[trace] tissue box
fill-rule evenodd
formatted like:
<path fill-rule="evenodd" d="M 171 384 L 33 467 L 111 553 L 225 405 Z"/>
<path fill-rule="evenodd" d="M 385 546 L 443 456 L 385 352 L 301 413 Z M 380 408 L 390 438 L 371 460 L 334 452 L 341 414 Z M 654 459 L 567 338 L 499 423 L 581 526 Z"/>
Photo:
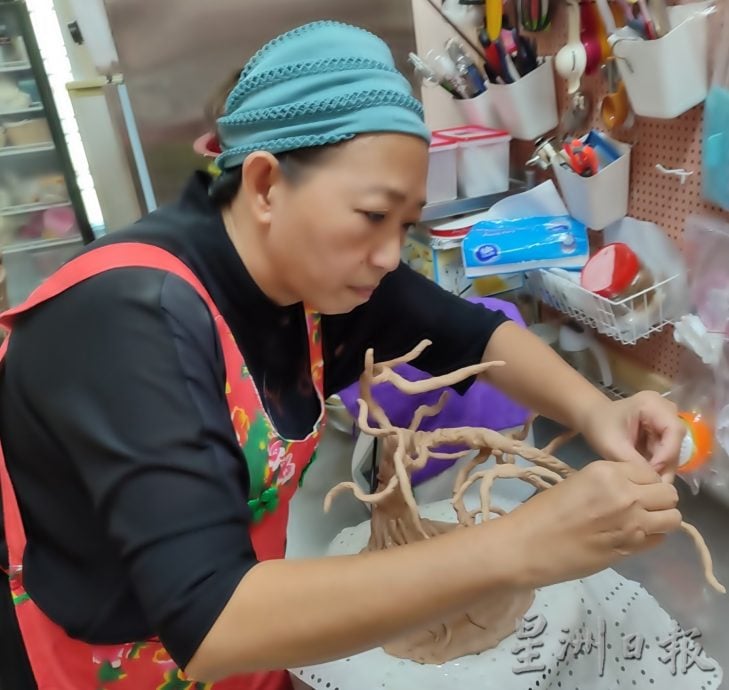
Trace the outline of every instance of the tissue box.
<path fill-rule="evenodd" d="M 401 254 L 402 260 L 417 272 L 454 294 L 460 295 L 470 287 L 471 281 L 466 278 L 465 271 L 462 260 L 461 243 L 463 238 L 433 237 L 426 232 L 416 231 L 408 235 Z"/>
<path fill-rule="evenodd" d="M 543 268 L 582 268 L 589 258 L 589 242 L 586 228 L 583 224 L 568 216 L 482 221 L 474 226 L 462 242 L 463 262 L 467 279 L 509 273 L 522 273 Z"/>

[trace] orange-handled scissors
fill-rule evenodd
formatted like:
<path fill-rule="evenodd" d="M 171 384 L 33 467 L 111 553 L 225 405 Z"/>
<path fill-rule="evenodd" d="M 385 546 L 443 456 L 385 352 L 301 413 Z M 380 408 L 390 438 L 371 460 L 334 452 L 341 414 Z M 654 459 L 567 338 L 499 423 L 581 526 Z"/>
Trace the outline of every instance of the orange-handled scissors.
<path fill-rule="evenodd" d="M 590 146 L 585 144 L 579 139 L 575 139 L 570 142 L 565 143 L 563 149 L 570 167 L 578 174 L 583 177 L 589 177 L 597 174 L 599 167 L 599 161 L 596 151 Z"/>

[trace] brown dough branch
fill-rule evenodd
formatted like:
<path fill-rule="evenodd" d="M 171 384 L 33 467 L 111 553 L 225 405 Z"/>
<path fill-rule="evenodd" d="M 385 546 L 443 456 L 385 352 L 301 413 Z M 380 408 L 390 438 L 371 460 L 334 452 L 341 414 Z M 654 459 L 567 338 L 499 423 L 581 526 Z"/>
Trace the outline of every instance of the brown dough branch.
<path fill-rule="evenodd" d="M 447 391 L 442 394 L 436 405 L 418 407 L 408 428 L 394 427 L 372 394 L 372 385 L 389 382 L 406 394 L 419 394 L 444 388 L 505 363 L 492 362 L 466 367 L 445 375 L 415 382 L 408 381 L 393 371 L 396 366 L 414 361 L 431 343 L 425 340 L 410 352 L 398 359 L 375 363 L 373 350 L 367 350 L 360 386 L 358 425 L 363 432 L 383 440 L 383 450 L 376 493 L 366 494 L 353 482 L 340 483 L 326 495 L 324 507 L 327 512 L 337 494 L 350 490 L 361 501 L 372 505 L 370 538 L 366 550 L 382 550 L 436 537 L 455 529 L 475 526 L 479 517 L 483 520 L 504 514 L 503 510 L 491 504 L 491 490 L 496 479 L 515 478 L 530 484 L 539 491 L 546 490 L 576 471 L 554 456 L 554 452 L 575 435 L 569 432 L 558 437 L 541 450 L 524 443 L 530 427 L 529 422 L 519 435 L 507 436 L 486 428 L 467 427 L 438 429 L 426 432 L 418 430 L 424 418 L 437 415 L 446 403 Z M 438 664 L 469 654 L 476 654 L 492 648 L 515 631 L 518 622 L 531 606 L 535 592 L 514 589 L 511 597 L 503 597 L 503 592 L 487 595 L 467 611 L 391 642 L 383 648 L 392 655 L 422 663 Z M 432 521 L 421 517 L 413 492 L 410 479 L 412 472 L 423 467 L 432 458 L 455 459 L 471 455 L 475 450 L 478 454 L 460 469 L 455 480 L 452 499 L 457 522 Z M 681 527 L 694 541 L 699 552 L 707 582 L 720 593 L 727 591 L 714 577 L 711 554 L 697 529 L 683 522 Z M 473 511 L 467 509 L 464 500 L 466 489 L 479 482 L 481 508 Z M 466 451 L 455 453 L 439 453 L 432 450 L 445 444 L 468 447 Z M 495 467 L 475 472 L 476 468 L 493 456 L 496 462 Z M 533 466 L 521 467 L 515 464 L 516 456 L 530 461 Z M 370 426 L 370 418 L 378 425 Z"/>

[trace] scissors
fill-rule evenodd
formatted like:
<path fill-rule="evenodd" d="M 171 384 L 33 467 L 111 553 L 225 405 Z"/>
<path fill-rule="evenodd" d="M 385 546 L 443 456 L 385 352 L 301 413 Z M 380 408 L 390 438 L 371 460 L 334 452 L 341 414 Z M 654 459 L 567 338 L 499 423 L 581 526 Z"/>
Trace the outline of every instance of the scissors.
<path fill-rule="evenodd" d="M 567 157 L 567 161 L 572 170 L 583 177 L 590 177 L 596 175 L 599 169 L 599 159 L 593 147 L 586 145 L 579 139 L 575 139 L 564 144 L 563 149 L 564 153 Z"/>

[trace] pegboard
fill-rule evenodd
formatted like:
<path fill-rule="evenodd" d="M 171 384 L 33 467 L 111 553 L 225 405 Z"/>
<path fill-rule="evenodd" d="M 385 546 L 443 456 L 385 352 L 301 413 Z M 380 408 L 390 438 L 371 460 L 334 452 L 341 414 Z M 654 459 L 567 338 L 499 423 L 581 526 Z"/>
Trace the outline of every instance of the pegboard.
<path fill-rule="evenodd" d="M 633 127 L 614 131 L 610 135 L 632 145 L 629 216 L 658 224 L 681 248 L 686 219 L 689 215 L 699 213 L 717 216 L 729 221 L 729 214 L 706 202 L 701 195 L 701 155 L 703 104 L 675 119 L 667 120 L 636 117 Z M 619 347 L 644 367 L 672 379 L 677 373 L 682 349 L 673 339 L 672 327 L 633 346 L 624 347 L 610 342 L 605 343 L 612 347 Z M 558 4 L 551 30 L 535 35 L 541 55 L 554 55 L 566 42 L 566 5 L 560 0 L 556 0 Z M 583 77 L 582 90 L 590 95 L 594 107 L 591 126 L 604 131 L 599 115 L 599 104 L 605 92 L 604 82 L 599 72 Z M 678 177 L 661 174 L 655 166 L 659 163 L 668 168 L 683 168 L 693 173 L 682 186 Z M 565 82 L 555 73 L 560 111 L 564 112 L 568 102 Z M 710 19 L 710 32 L 729 31 L 729 21 L 720 27 L 721 13 L 714 13 Z M 533 146 L 521 144 L 518 153 L 528 157 L 533 151 Z M 601 241 L 601 233 L 593 233 L 593 242 L 598 245 Z M 718 4 L 729 0 L 717 0 Z"/>

